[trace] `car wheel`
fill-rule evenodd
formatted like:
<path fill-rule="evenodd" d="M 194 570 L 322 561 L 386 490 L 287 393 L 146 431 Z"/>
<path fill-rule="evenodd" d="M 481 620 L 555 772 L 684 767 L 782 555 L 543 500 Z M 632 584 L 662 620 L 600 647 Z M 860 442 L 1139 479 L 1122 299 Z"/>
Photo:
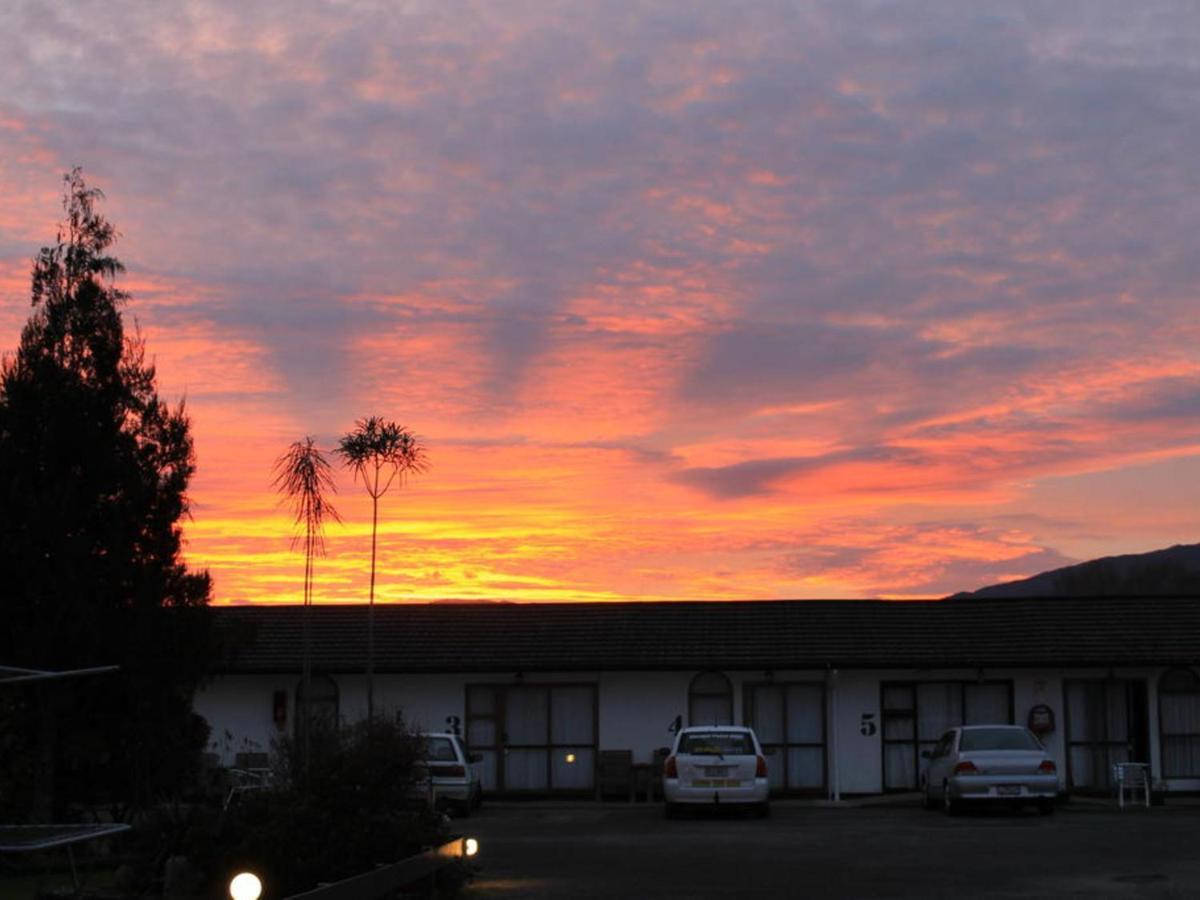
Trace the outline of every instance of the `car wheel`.
<path fill-rule="evenodd" d="M 761 818 L 768 818 L 771 812 L 769 801 L 765 801 L 755 807 L 755 813 L 756 817 Z"/>
<path fill-rule="evenodd" d="M 932 795 L 930 783 L 926 781 L 923 792 L 923 807 L 927 810 L 937 810 L 937 804 Z"/>
<path fill-rule="evenodd" d="M 480 809 L 483 803 L 482 794 L 482 788 L 477 788 L 473 795 L 471 802 L 472 807 L 476 810 Z"/>
<path fill-rule="evenodd" d="M 1055 811 L 1055 802 L 1053 798 L 1045 798 L 1038 801 L 1038 811 L 1043 816 L 1053 815 Z"/>
<path fill-rule="evenodd" d="M 961 810 L 961 803 L 953 798 L 949 788 L 948 782 L 943 782 L 942 807 L 943 811 L 948 815 L 953 816 L 957 815 Z"/>
<path fill-rule="evenodd" d="M 469 818 L 474 807 L 472 801 L 469 799 L 456 805 L 456 817 L 463 818 Z"/>

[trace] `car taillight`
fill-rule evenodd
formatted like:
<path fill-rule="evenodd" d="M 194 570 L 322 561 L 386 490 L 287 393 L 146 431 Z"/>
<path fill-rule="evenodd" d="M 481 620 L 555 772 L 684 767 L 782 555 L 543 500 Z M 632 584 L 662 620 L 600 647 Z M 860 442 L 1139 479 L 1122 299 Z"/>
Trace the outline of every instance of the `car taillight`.
<path fill-rule="evenodd" d="M 767 762 L 764 756 L 758 754 L 757 758 L 756 771 L 756 778 L 767 778 Z"/>
<path fill-rule="evenodd" d="M 440 774 L 450 777 L 462 777 L 466 775 L 465 767 L 461 765 L 451 765 L 443 768 L 442 772 Z"/>
<path fill-rule="evenodd" d="M 965 774 L 974 774 L 978 773 L 978 770 L 974 763 L 968 760 L 957 763 L 954 769 L 954 774 L 958 775 Z"/>
<path fill-rule="evenodd" d="M 677 778 L 677 772 L 676 757 L 672 755 L 666 758 L 664 766 L 664 777 L 669 778 Z"/>
<path fill-rule="evenodd" d="M 1054 761 L 1050 760 L 1045 760 L 1038 766 L 1038 772 L 1042 774 L 1056 774 L 1056 765 Z"/>

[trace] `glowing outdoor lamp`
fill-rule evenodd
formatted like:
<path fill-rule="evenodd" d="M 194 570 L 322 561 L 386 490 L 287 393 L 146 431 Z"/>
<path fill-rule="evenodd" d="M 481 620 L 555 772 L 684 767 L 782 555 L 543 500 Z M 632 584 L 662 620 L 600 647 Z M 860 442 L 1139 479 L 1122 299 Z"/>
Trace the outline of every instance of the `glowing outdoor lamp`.
<path fill-rule="evenodd" d="M 567 753 L 565 757 L 565 763 L 572 764 L 576 762 L 576 753 Z"/>
<path fill-rule="evenodd" d="M 479 850 L 479 843 L 477 839 L 473 837 L 464 838 L 464 855 L 468 857 L 475 856 Z"/>
<path fill-rule="evenodd" d="M 229 893 L 232 900 L 258 900 L 262 892 L 262 884 L 260 879 L 254 874 L 250 872 L 241 872 L 230 881 L 229 888 Z"/>

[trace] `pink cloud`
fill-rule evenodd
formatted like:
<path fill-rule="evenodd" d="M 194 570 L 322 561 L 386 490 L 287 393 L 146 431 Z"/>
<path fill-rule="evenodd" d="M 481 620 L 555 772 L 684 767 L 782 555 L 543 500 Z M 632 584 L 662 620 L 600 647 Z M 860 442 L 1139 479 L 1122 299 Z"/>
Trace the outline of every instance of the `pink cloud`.
<path fill-rule="evenodd" d="M 117 1 L 100 13 L 19 13 L 0 43 L 0 331 L 10 352 L 28 312 L 27 259 L 53 235 L 59 173 L 77 163 L 108 194 L 138 318 L 167 396 L 189 398 L 199 463 L 187 552 L 214 572 L 222 602 L 297 597 L 289 525 L 269 487 L 270 463 L 289 441 L 311 433 L 327 448 L 357 417 L 378 412 L 413 426 L 429 443 L 435 467 L 394 501 L 383 537 L 384 599 L 569 599 L 928 595 L 1021 575 L 1085 553 L 1120 552 L 1149 532 L 1164 543 L 1194 539 L 1194 523 L 1159 470 L 1200 483 L 1195 234 L 1200 111 L 1193 14 L 1181 8 L 1132 15 L 1126 6 L 989 10 L 926 0 L 905 10 L 719 5 L 692 7 L 641 1 L 579 8 L 446 2 L 366 12 L 321 2 L 290 9 L 199 3 L 185 16 Z M 342 478 L 346 518 L 318 572 L 322 599 L 348 601 L 363 597 L 364 502 Z M 1095 514 L 1087 528 L 1057 508 L 1060 499 Z"/>

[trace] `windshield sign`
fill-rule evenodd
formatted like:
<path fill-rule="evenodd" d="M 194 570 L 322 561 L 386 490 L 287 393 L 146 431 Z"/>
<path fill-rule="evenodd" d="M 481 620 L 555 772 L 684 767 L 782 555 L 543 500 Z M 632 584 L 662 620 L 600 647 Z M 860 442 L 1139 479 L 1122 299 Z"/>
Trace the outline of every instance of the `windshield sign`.
<path fill-rule="evenodd" d="M 713 733 L 694 733 L 686 734 L 681 737 L 678 752 L 682 754 L 723 756 L 728 755 L 754 755 L 755 751 L 751 737 L 746 733 L 729 733 L 715 732 Z"/>

